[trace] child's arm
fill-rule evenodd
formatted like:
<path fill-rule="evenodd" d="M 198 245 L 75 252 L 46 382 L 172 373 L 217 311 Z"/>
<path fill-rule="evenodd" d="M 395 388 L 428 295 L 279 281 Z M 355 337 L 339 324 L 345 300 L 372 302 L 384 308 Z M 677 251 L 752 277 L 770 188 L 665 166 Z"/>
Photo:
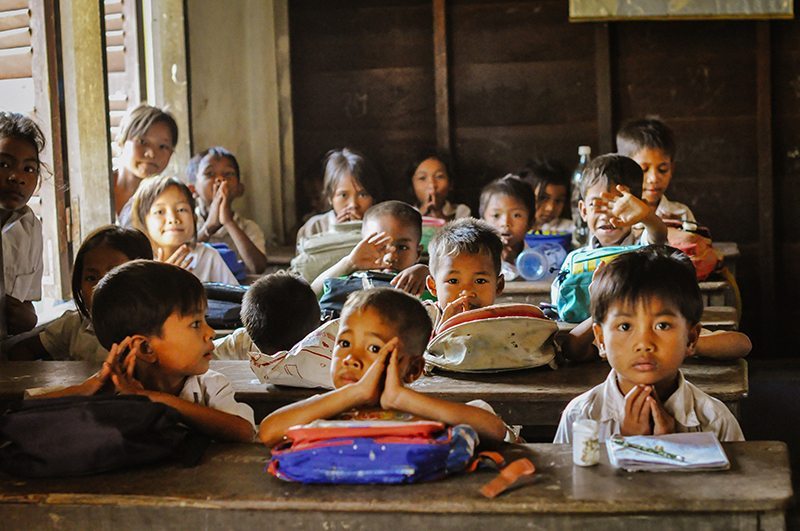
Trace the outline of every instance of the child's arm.
<path fill-rule="evenodd" d="M 667 242 L 667 228 L 663 221 L 656 215 L 655 210 L 649 207 L 645 202 L 631 194 L 628 187 L 618 184 L 614 193 L 607 192 L 602 195 L 603 199 L 609 203 L 611 217 L 609 221 L 615 227 L 632 226 L 638 223 L 643 223 L 647 231 L 649 244 L 663 244 Z"/>
<path fill-rule="evenodd" d="M 400 271 L 396 277 L 391 280 L 391 285 L 400 290 L 418 297 L 425 291 L 426 285 L 426 279 L 429 274 L 429 269 L 427 265 L 423 264 L 416 264 L 406 269 Z"/>
<path fill-rule="evenodd" d="M 567 360 L 577 362 L 589 361 L 598 359 L 597 349 L 594 345 L 594 334 L 592 328 L 593 322 L 591 316 L 573 328 L 563 339 L 561 346 L 562 353 Z"/>
<path fill-rule="evenodd" d="M 258 274 L 264 271 L 267 265 L 267 259 L 264 253 L 260 251 L 239 225 L 235 222 L 231 203 L 232 199 L 229 195 L 228 182 L 218 187 L 215 193 L 215 201 L 219 195 L 219 205 L 217 217 L 217 227 L 209 227 L 210 223 L 208 221 L 204 227 L 207 239 L 221 227 L 225 227 L 232 239 L 248 270 Z"/>
<path fill-rule="evenodd" d="M 465 404 L 447 401 L 417 392 L 404 386 L 399 374 L 399 366 L 397 349 L 393 348 L 385 381 L 385 388 L 381 396 L 381 408 L 386 409 L 392 409 L 402 411 L 450 425 L 465 424 L 472 426 L 481 437 L 498 441 L 503 441 L 506 434 L 506 426 L 499 417 L 483 409 Z"/>
<path fill-rule="evenodd" d="M 349 254 L 318 276 L 311 284 L 312 289 L 318 298 L 322 295 L 324 288 L 324 281 L 329 278 L 334 278 L 350 274 L 355 271 L 372 269 L 380 265 L 390 238 L 385 232 L 371 234 L 360 241 Z"/>
<path fill-rule="evenodd" d="M 752 350 L 752 344 L 748 336 L 740 332 L 732 331 L 718 331 L 713 333 L 705 335 L 701 334 L 695 348 L 694 355 L 718 359 L 735 359 L 745 357 Z"/>
<path fill-rule="evenodd" d="M 96 394 L 107 385 L 111 385 L 111 376 L 114 371 L 113 368 L 119 364 L 120 355 L 128 350 L 130 343 L 130 338 L 126 338 L 119 344 L 113 344 L 106 359 L 103 364 L 100 370 L 88 378 L 80 384 L 63 388 L 53 392 L 34 395 L 31 398 L 54 398 L 68 396 L 91 396 Z"/>
<path fill-rule="evenodd" d="M 51 357 L 49 353 L 44 347 L 38 334 L 35 335 L 21 341 L 13 346 L 8 353 L 8 360 L 13 361 L 25 361 L 41 359 L 50 359 Z"/>
<path fill-rule="evenodd" d="M 281 408 L 267 416 L 261 423 L 258 435 L 259 440 L 267 446 L 272 447 L 281 440 L 289 428 L 296 425 L 306 424 L 318 419 L 326 419 L 364 404 L 376 404 L 380 398 L 380 386 L 384 374 L 386 358 L 389 351 L 397 345 L 397 340 L 386 343 L 382 348 L 377 358 L 359 381 Z"/>

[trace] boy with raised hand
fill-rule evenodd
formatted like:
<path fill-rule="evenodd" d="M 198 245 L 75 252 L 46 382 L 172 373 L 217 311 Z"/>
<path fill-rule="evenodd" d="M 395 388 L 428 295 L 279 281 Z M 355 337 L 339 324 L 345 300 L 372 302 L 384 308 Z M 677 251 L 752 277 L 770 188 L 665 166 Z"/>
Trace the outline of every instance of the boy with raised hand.
<path fill-rule="evenodd" d="M 714 432 L 721 441 L 739 441 L 744 439 L 738 423 L 726 406 L 685 380 L 679 369 L 685 358 L 695 352 L 700 334 L 700 319 L 703 308 L 702 298 L 693 270 L 672 256 L 674 250 L 665 246 L 652 246 L 622 255 L 598 270 L 592 285 L 591 309 L 594 334 L 601 356 L 607 358 L 612 368 L 606 381 L 572 400 L 563 413 L 554 443 L 571 443 L 573 422 L 582 419 L 596 420 L 600 425 L 599 440 L 604 440 L 613 435 L 644 435 L 704 431 Z"/>

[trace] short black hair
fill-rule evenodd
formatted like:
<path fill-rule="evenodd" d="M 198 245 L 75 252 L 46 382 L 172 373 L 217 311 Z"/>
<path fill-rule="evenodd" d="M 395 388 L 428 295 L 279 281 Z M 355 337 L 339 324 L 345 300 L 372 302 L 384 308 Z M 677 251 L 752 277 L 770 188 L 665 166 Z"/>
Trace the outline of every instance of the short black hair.
<path fill-rule="evenodd" d="M 320 309 L 316 296 L 308 283 L 302 279 L 286 273 L 281 272 L 263 276 L 250 286 L 244 296 L 241 311 L 241 319 L 250 337 L 262 353 L 269 354 L 283 350 L 288 350 L 320 325 Z"/>
<path fill-rule="evenodd" d="M 593 281 L 591 289 L 591 312 L 594 323 L 602 324 L 605 320 L 612 304 L 619 303 L 633 305 L 640 301 L 656 297 L 665 302 L 673 304 L 678 308 L 682 316 L 693 326 L 700 322 L 703 310 L 703 302 L 694 267 L 688 257 L 677 249 L 663 245 L 652 245 L 618 256 L 598 271 Z"/>
<path fill-rule="evenodd" d="M 15 138 L 29 143 L 34 149 L 36 153 L 37 163 L 40 166 L 44 166 L 40 158 L 46 143 L 44 133 L 37 123 L 29 117 L 20 113 L 5 111 L 0 111 L 0 138 Z"/>
<path fill-rule="evenodd" d="M 508 174 L 505 176 L 495 180 L 485 185 L 480 194 L 479 207 L 479 216 L 483 218 L 489 202 L 494 195 L 505 195 L 516 199 L 528 209 L 530 223 L 535 219 L 536 205 L 536 200 L 533 189 L 529 183 L 522 180 L 518 175 Z"/>
<path fill-rule="evenodd" d="M 88 235 L 80 246 L 75 258 L 71 282 L 73 298 L 79 311 L 84 317 L 89 318 L 90 314 L 85 302 L 81 288 L 85 256 L 94 249 L 103 246 L 107 246 L 121 252 L 130 260 L 141 259 L 153 259 L 153 251 L 148 237 L 138 229 L 122 227 L 114 225 L 106 225 L 100 227 Z"/>
<path fill-rule="evenodd" d="M 183 316 L 205 310 L 206 296 L 202 283 L 191 273 L 177 266 L 150 260 L 134 260 L 112 270 L 99 282 L 94 291 L 92 307 L 92 323 L 99 342 L 106 349 L 132 335 L 161 336 L 163 324 L 175 312 Z"/>
<path fill-rule="evenodd" d="M 431 319 L 419 299 L 399 290 L 391 288 L 374 288 L 367 290 L 358 290 L 349 295 L 342 309 L 342 319 L 354 311 L 362 311 L 367 308 L 372 308 L 376 310 L 384 322 L 392 324 L 397 331 L 399 339 L 404 346 L 404 350 L 412 359 L 421 357 L 424 353 L 431 335 L 432 329 Z"/>
<path fill-rule="evenodd" d="M 538 188 L 537 201 L 543 200 L 546 186 L 548 185 L 563 186 L 566 190 L 568 198 L 570 193 L 570 180 L 569 173 L 564 165 L 558 161 L 553 159 L 544 158 L 529 160 L 519 173 L 519 177 L 525 182 L 529 183 L 535 193 Z"/>
<path fill-rule="evenodd" d="M 213 146 L 199 153 L 192 158 L 193 161 L 197 157 L 197 165 L 195 169 L 194 180 L 191 182 L 196 182 L 200 165 L 203 159 L 209 156 L 212 158 L 224 158 L 228 160 L 235 170 L 237 178 L 241 180 L 240 169 L 238 162 L 234 154 L 222 146 Z"/>
<path fill-rule="evenodd" d="M 607 191 L 620 184 L 628 187 L 633 195 L 640 197 L 643 180 L 643 173 L 641 167 L 631 158 L 617 154 L 605 154 L 590 161 L 583 171 L 580 186 L 581 198 L 586 201 L 588 190 L 599 184 L 604 186 Z"/>
<path fill-rule="evenodd" d="M 390 216 L 400 221 L 403 225 L 413 227 L 417 236 L 417 244 L 420 241 L 422 232 L 422 217 L 421 213 L 409 204 L 401 201 L 393 200 L 378 203 L 372 206 L 364 213 L 363 220 L 364 226 L 370 220 L 386 216 Z"/>
<path fill-rule="evenodd" d="M 437 272 L 441 259 L 445 256 L 454 256 L 462 254 L 484 254 L 491 258 L 496 275 L 501 274 L 501 263 L 503 244 L 496 230 L 486 222 L 472 218 L 462 218 L 447 223 L 432 239 L 428 246 L 429 254 L 429 265 L 432 276 Z"/>
<path fill-rule="evenodd" d="M 673 131 L 662 121 L 654 116 L 630 121 L 624 124 L 617 134 L 616 139 L 618 153 L 627 156 L 633 156 L 644 148 L 659 149 L 673 161 L 676 153 L 676 144 Z"/>

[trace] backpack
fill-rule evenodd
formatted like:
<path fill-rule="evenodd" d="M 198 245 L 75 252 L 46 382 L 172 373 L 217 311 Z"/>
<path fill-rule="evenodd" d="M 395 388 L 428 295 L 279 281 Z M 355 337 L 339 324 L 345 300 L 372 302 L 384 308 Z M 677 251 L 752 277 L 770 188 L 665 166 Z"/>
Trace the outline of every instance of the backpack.
<path fill-rule="evenodd" d="M 323 283 L 323 293 L 319 301 L 322 316 L 323 320 L 339 317 L 344 304 L 349 294 L 355 291 L 380 287 L 391 287 L 391 280 L 397 275 L 393 273 L 386 273 L 378 271 L 358 271 L 348 276 L 326 279 Z"/>
<path fill-rule="evenodd" d="M 22 401 L 9 409 L 0 419 L 0 469 L 15 476 L 32 477 L 48 477 L 86 475 L 153 463 L 177 454 L 187 459 L 186 464 L 196 464 L 205 448 L 196 447 L 200 452 L 187 452 L 191 438 L 189 429 L 181 423 L 180 413 L 164 404 L 153 402 L 146 397 L 135 396 L 103 396 L 47 398 Z"/>
<path fill-rule="evenodd" d="M 322 273 L 348 254 L 362 239 L 360 222 L 349 222 L 333 225 L 331 231 L 317 234 L 301 240 L 298 244 L 298 254 L 291 260 L 290 271 L 310 283 Z"/>
<path fill-rule="evenodd" d="M 286 441 L 273 448 L 267 471 L 282 480 L 306 483 L 367 484 L 385 484 L 412 483 L 437 479 L 464 470 L 472 460 L 479 439 L 474 429 L 466 425 L 447 427 L 440 422 L 428 421 L 403 422 L 393 421 L 333 421 L 319 420 L 308 424 L 289 428 Z"/>
<path fill-rule="evenodd" d="M 565 260 L 561 270 L 554 282 L 558 284 L 558 293 L 557 308 L 560 319 L 565 322 L 574 323 L 579 323 L 590 317 L 590 301 L 589 286 L 592 280 L 593 273 L 600 262 L 608 263 L 622 254 L 633 251 L 641 247 L 639 244 L 630 246 L 612 246 L 589 249 L 582 248 L 571 252 Z"/>
<path fill-rule="evenodd" d="M 229 248 L 227 244 L 222 242 L 217 242 L 213 243 L 206 243 L 218 251 L 221 257 L 236 279 L 240 282 L 245 282 L 247 277 L 247 272 L 243 261 L 239 259 L 235 251 Z"/>
<path fill-rule="evenodd" d="M 668 228 L 668 241 L 669 245 L 680 250 L 689 257 L 695 268 L 698 282 L 704 280 L 719 267 L 722 262 L 721 254 L 712 247 L 710 231 L 705 227 L 698 226 L 694 223 L 669 220 L 664 221 Z"/>
<path fill-rule="evenodd" d="M 204 287 L 207 299 L 206 320 L 210 327 L 217 329 L 234 329 L 243 326 L 240 315 L 243 297 L 248 288 L 245 286 L 237 286 L 220 283 L 204 283 Z"/>

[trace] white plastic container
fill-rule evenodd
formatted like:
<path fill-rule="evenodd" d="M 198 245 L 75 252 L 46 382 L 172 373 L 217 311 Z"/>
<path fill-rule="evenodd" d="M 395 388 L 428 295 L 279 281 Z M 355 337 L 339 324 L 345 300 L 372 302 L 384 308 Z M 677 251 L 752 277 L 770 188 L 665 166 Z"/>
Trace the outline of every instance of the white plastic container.
<path fill-rule="evenodd" d="M 598 464 L 599 460 L 599 441 L 598 437 L 599 427 L 597 421 L 586 419 L 573 421 L 572 431 L 573 441 L 573 463 L 580 466 L 592 466 Z"/>

